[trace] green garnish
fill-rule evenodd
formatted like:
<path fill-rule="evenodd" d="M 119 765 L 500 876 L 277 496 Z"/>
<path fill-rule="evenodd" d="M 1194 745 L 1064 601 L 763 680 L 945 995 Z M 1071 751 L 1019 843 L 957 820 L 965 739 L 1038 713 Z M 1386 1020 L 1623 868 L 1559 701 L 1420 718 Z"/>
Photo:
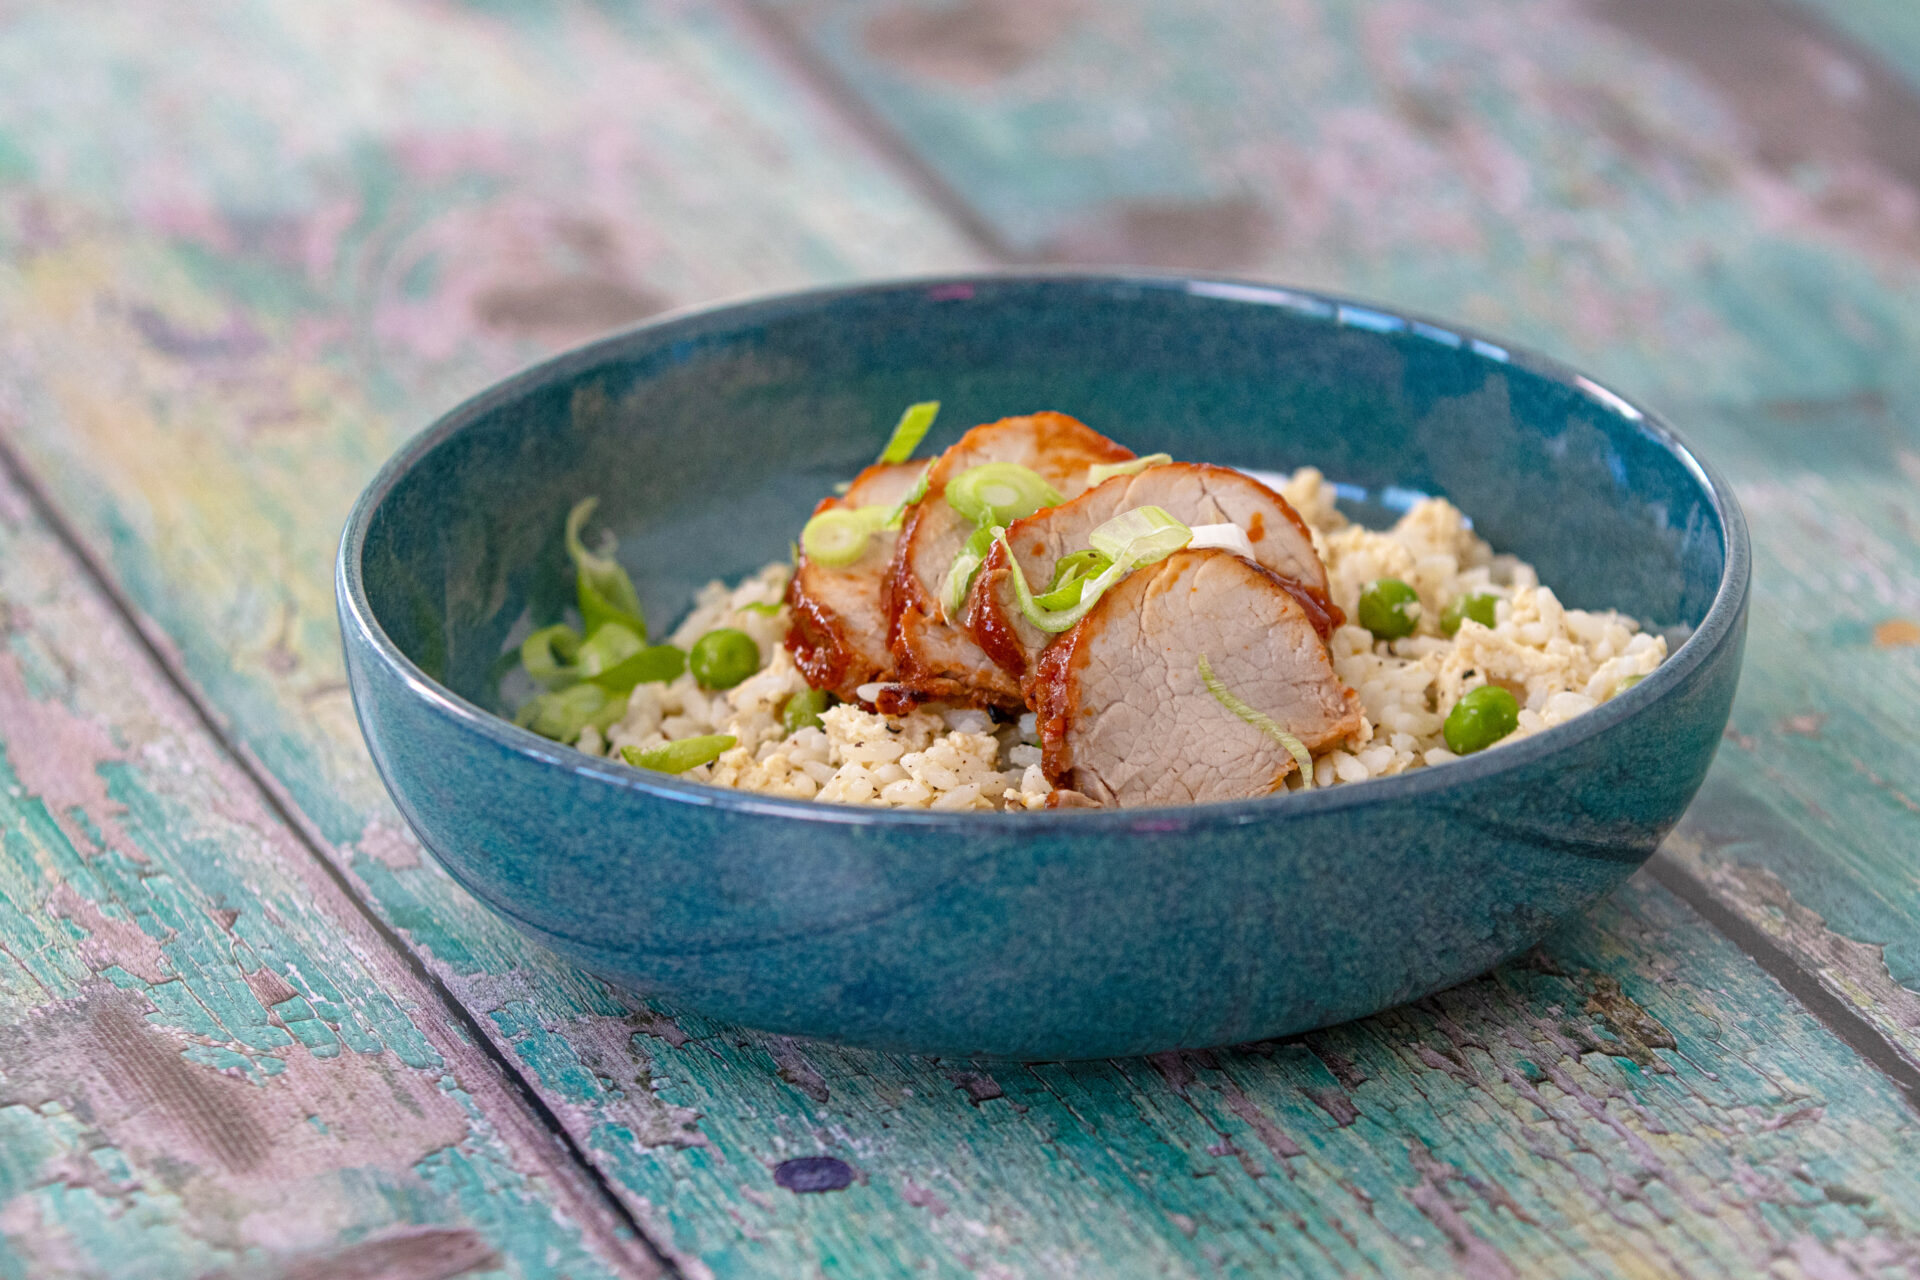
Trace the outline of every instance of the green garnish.
<path fill-rule="evenodd" d="M 877 460 L 883 464 L 898 464 L 908 460 L 927 434 L 940 408 L 940 401 L 917 403 L 909 406 L 903 413 Z"/>
<path fill-rule="evenodd" d="M 844 568 L 857 562 L 865 553 L 870 535 L 890 517 L 890 510 L 876 505 L 857 508 L 834 508 L 818 513 L 810 519 L 802 531 L 801 545 L 810 560 L 830 568 Z"/>
<path fill-rule="evenodd" d="M 1291 754 L 1301 774 L 1305 790 L 1313 786 L 1311 755 L 1301 740 L 1286 731 L 1270 717 L 1252 707 L 1233 693 L 1216 676 L 1206 655 L 1202 652 L 1198 661 L 1198 672 L 1206 689 L 1224 707 L 1241 719 L 1271 737 Z"/>
<path fill-rule="evenodd" d="M 762 616 L 775 616 L 783 606 L 783 602 L 777 601 L 771 602 L 754 602 L 739 607 L 741 611 L 753 613 Z"/>
<path fill-rule="evenodd" d="M 1064 610 L 1078 604 L 1087 581 L 1105 570 L 1113 561 L 1104 553 L 1089 549 L 1083 549 L 1062 557 L 1055 565 L 1052 579 L 1047 592 L 1035 597 L 1035 604 L 1045 610 Z"/>
<path fill-rule="evenodd" d="M 1032 470 L 1014 463 L 990 462 L 968 469 L 949 481 L 945 489 L 946 503 L 977 526 L 1009 525 L 1044 508 L 1056 505 L 1065 500 L 1045 479 Z"/>
<path fill-rule="evenodd" d="M 782 707 L 782 727 L 790 735 L 804 728 L 823 728 L 822 713 L 829 707 L 830 695 L 825 689 L 806 688 L 794 693 Z"/>
<path fill-rule="evenodd" d="M 521 662 L 533 680 L 547 690 L 557 690 L 578 683 L 581 677 L 573 668 L 577 664 L 581 645 L 580 637 L 569 625 L 559 624 L 534 631 L 523 640 L 520 649 Z"/>
<path fill-rule="evenodd" d="M 578 675 L 589 679 L 615 667 L 645 648 L 644 639 L 624 624 L 617 622 L 607 622 L 596 628 L 580 646 L 578 656 Z"/>
<path fill-rule="evenodd" d="M 1448 749 L 1458 755 L 1468 755 L 1489 747 L 1514 731 L 1518 724 L 1519 704 L 1513 693 L 1497 685 L 1483 685 L 1464 694 L 1449 713 L 1443 725 L 1443 735 Z"/>
<path fill-rule="evenodd" d="M 1034 627 L 1054 635 L 1068 630 L 1089 612 L 1104 593 L 1133 569 L 1160 561 L 1185 546 L 1191 537 L 1191 530 L 1159 507 L 1145 506 L 1126 511 L 1097 527 L 1089 536 L 1094 552 L 1106 556 L 1111 563 L 1079 581 L 1079 596 L 1069 607 L 1049 608 L 1035 598 L 1010 545 L 1006 546 L 1010 575 L 1022 613 Z M 994 538 L 1005 546 L 1006 536 L 1004 528 L 993 529 Z"/>
<path fill-rule="evenodd" d="M 603 730 L 621 718 L 626 709 L 626 699 L 591 683 L 582 683 L 562 690 L 540 694 L 523 706 L 515 716 L 515 723 L 547 738 L 569 744 L 576 741 L 584 728 L 590 725 Z"/>
<path fill-rule="evenodd" d="M 1381 578 L 1367 585 L 1362 591 L 1358 604 L 1358 622 L 1377 639 L 1393 640 L 1411 635 L 1417 627 L 1420 608 L 1419 598 L 1415 589 L 1405 582 L 1395 578 Z"/>
<path fill-rule="evenodd" d="M 1642 674 L 1631 674 L 1621 679 L 1616 685 L 1612 696 L 1617 696 L 1641 682 L 1646 677 Z"/>
<path fill-rule="evenodd" d="M 1098 526 L 1089 535 L 1089 544 L 1094 550 L 1105 554 L 1115 562 L 1128 561 L 1135 567 L 1156 562 L 1183 548 L 1191 539 L 1191 529 L 1158 506 L 1147 505 L 1127 510 Z"/>
<path fill-rule="evenodd" d="M 664 773 L 677 774 L 701 765 L 709 764 L 738 743 L 734 735 L 714 734 L 681 739 L 643 750 L 633 746 L 622 747 L 621 754 L 626 763 L 635 767 Z"/>
<path fill-rule="evenodd" d="M 630 693 L 637 684 L 672 681 L 686 670 L 687 662 L 685 653 L 674 645 L 664 644 L 640 649 L 589 679 L 595 684 L 614 693 Z"/>
<path fill-rule="evenodd" d="M 952 563 L 942 591 L 942 604 L 948 619 L 958 619 L 972 584 L 992 545 L 993 526 L 983 526 L 975 530 Z"/>
<path fill-rule="evenodd" d="M 590 638 L 604 622 L 619 622 L 627 626 L 644 642 L 648 630 L 634 584 L 624 569 L 610 556 L 588 551 L 580 536 L 586 522 L 598 505 L 598 497 L 589 497 L 574 505 L 564 526 L 566 548 L 575 565 L 577 577 L 577 596 L 585 632 Z"/>
<path fill-rule="evenodd" d="M 565 526 L 565 544 L 576 569 L 576 593 L 586 638 L 565 623 L 541 628 L 528 635 L 520 646 L 520 659 L 529 676 L 545 690 L 518 709 L 514 723 L 554 740 L 573 744 L 588 725 L 604 730 L 624 716 L 631 692 L 638 683 L 673 680 L 686 668 L 685 654 L 671 645 L 647 646 L 644 616 L 631 578 L 611 555 L 588 552 L 580 536 L 598 501 L 590 497 L 572 507 Z"/>
<path fill-rule="evenodd" d="M 1472 620 L 1490 629 L 1494 628 L 1497 620 L 1496 611 L 1498 597 L 1484 592 L 1455 598 L 1441 611 L 1440 626 L 1443 634 L 1450 637 L 1456 635 L 1463 620 Z"/>
<path fill-rule="evenodd" d="M 1087 488 L 1092 488 L 1116 476 L 1133 475 L 1152 467 L 1171 464 L 1172 458 L 1168 453 L 1156 453 L 1118 463 L 1091 466 L 1087 474 Z"/>
<path fill-rule="evenodd" d="M 718 690 L 730 689 L 758 671 L 760 666 L 760 654 L 756 642 L 744 632 L 730 628 L 721 628 L 706 633 L 695 642 L 687 658 L 687 665 L 702 686 Z"/>

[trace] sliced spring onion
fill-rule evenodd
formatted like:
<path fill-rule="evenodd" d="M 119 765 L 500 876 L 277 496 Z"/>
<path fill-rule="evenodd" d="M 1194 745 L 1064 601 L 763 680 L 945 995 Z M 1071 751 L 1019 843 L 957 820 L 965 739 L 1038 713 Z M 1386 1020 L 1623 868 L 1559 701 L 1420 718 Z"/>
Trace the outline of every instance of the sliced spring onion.
<path fill-rule="evenodd" d="M 1035 597 L 1036 604 L 1044 610 L 1064 610 L 1078 604 L 1088 581 L 1107 569 L 1113 563 L 1105 554 L 1085 548 L 1061 558 L 1055 565 L 1052 581 L 1047 592 Z"/>
<path fill-rule="evenodd" d="M 559 624 L 534 631 L 523 640 L 520 649 L 520 660 L 531 678 L 544 689 L 553 691 L 578 683 L 581 677 L 579 671 L 572 669 L 577 665 L 581 643 L 579 635 L 570 626 Z"/>
<path fill-rule="evenodd" d="M 1017 600 L 1023 614 L 1030 623 L 1043 632 L 1057 634 L 1067 631 L 1089 611 L 1108 587 L 1121 578 L 1128 569 L 1115 562 L 1094 576 L 1080 580 L 1078 597 L 1072 605 L 1062 608 L 1049 608 L 1040 604 L 1032 592 L 1002 528 L 994 528 L 995 539 L 1006 547 L 1011 579 Z"/>
<path fill-rule="evenodd" d="M 1117 563 L 1127 561 L 1131 568 L 1153 563 L 1187 546 L 1193 534 L 1190 529 L 1158 506 L 1147 505 L 1127 510 L 1098 526 L 1089 534 L 1089 543 L 1094 550 L 1104 553 Z"/>
<path fill-rule="evenodd" d="M 902 499 L 891 511 L 880 527 L 889 530 L 896 530 L 902 527 L 906 511 L 925 497 L 928 487 L 933 462 L 928 462 L 922 469 L 914 485 Z"/>
<path fill-rule="evenodd" d="M 993 526 L 983 526 L 975 530 L 952 563 L 941 594 L 942 605 L 948 619 L 958 619 L 974 579 L 993 544 Z"/>
<path fill-rule="evenodd" d="M 1172 458 L 1168 453 L 1155 453 L 1118 463 L 1091 466 L 1087 474 L 1087 487 L 1092 488 L 1115 476 L 1133 475 L 1152 467 L 1171 464 Z"/>
<path fill-rule="evenodd" d="M 1007 551 L 1016 598 L 1026 619 L 1040 630 L 1056 635 L 1069 629 L 1088 613 L 1106 591 L 1135 569 L 1160 561 L 1186 545 L 1192 532 L 1159 507 L 1145 506 L 1124 512 L 1091 531 L 1094 552 L 1110 559 L 1109 564 L 1079 581 L 1077 599 L 1065 607 L 1049 607 L 1034 596 L 1009 545 Z M 995 538 L 1005 543 L 1005 529 L 995 528 Z M 1058 587 L 1046 593 L 1052 598 Z"/>
<path fill-rule="evenodd" d="M 611 692 L 626 694 L 639 684 L 672 681 L 686 670 L 687 660 L 685 652 L 670 643 L 643 648 L 591 678 L 593 683 Z"/>
<path fill-rule="evenodd" d="M 1286 731 L 1270 717 L 1252 707 L 1233 693 L 1216 676 L 1206 655 L 1202 652 L 1198 661 L 1198 672 L 1206 689 L 1224 707 L 1239 718 L 1271 737 L 1291 754 L 1302 776 L 1305 790 L 1313 786 L 1311 755 L 1301 740 Z"/>
<path fill-rule="evenodd" d="M 879 463 L 897 464 L 908 460 L 927 434 L 940 408 L 940 401 L 914 403 L 907 408 L 898 422 L 878 459 Z"/>
<path fill-rule="evenodd" d="M 580 646 L 578 659 L 579 675 L 590 679 L 621 663 L 645 647 L 643 638 L 622 622 L 610 621 L 598 626 Z"/>
<path fill-rule="evenodd" d="M 612 556 L 588 551 L 580 536 L 586 522 L 597 507 L 598 497 L 589 497 L 576 504 L 569 513 L 565 528 L 565 544 L 577 573 L 577 596 L 586 634 L 591 637 L 604 622 L 621 622 L 645 641 L 647 630 L 643 612 L 632 579 Z"/>
<path fill-rule="evenodd" d="M 570 744 L 578 739 L 582 730 L 589 725 L 604 729 L 624 715 L 627 700 L 591 683 L 583 683 L 564 689 L 539 695 L 523 706 L 515 716 L 515 723 L 547 738 Z"/>
<path fill-rule="evenodd" d="M 1065 500 L 1045 479 L 1030 469 L 1013 463 L 993 462 L 970 468 L 947 482 L 945 500 L 955 510 L 978 526 L 1008 525 L 1043 508 L 1056 505 Z"/>
<path fill-rule="evenodd" d="M 1187 547 L 1195 550 L 1211 548 L 1227 550 L 1251 560 L 1256 558 L 1252 543 L 1246 531 L 1237 525 L 1230 522 L 1192 526 L 1192 538 Z"/>
<path fill-rule="evenodd" d="M 622 759 L 634 767 L 667 773 L 677 774 L 698 766 L 710 763 L 738 743 L 734 735 L 714 734 L 681 739 L 644 750 L 631 746 L 621 748 Z"/>
<path fill-rule="evenodd" d="M 762 616 L 775 616 L 783 606 L 783 602 L 777 601 L 771 602 L 754 602 L 740 606 L 740 611 L 753 613 Z"/>
<path fill-rule="evenodd" d="M 830 568 L 844 568 L 857 562 L 865 552 L 870 536 L 890 515 L 889 509 L 877 505 L 857 508 L 834 508 L 818 513 L 810 519 L 802 531 L 801 545 L 810 560 Z"/>

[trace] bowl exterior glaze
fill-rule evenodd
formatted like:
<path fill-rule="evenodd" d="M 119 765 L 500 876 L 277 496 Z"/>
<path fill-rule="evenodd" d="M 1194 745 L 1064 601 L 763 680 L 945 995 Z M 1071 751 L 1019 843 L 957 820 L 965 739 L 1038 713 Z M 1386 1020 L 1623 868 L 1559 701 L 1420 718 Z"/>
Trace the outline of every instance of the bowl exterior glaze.
<path fill-rule="evenodd" d="M 456 410 L 399 455 L 361 499 L 344 538 L 337 582 L 349 677 L 362 727 L 383 780 L 422 841 L 466 889 L 524 931 L 613 983 L 758 1028 L 897 1050 L 1034 1059 L 1124 1055 L 1280 1036 L 1366 1014 L 1463 980 L 1518 952 L 1619 884 L 1655 849 L 1699 787 L 1728 717 L 1740 665 L 1749 567 L 1745 530 L 1731 497 L 1664 427 L 1587 379 L 1482 339 L 1356 304 L 1237 282 L 1066 276 L 922 281 L 783 297 L 659 321 L 536 367 Z M 699 581 L 744 572 L 778 554 L 817 496 L 869 458 L 903 403 L 943 398 L 946 439 L 974 421 L 1048 406 L 1071 411 L 1137 448 L 1279 470 L 1310 463 L 1351 484 L 1358 508 L 1388 514 L 1412 492 L 1447 493 L 1497 546 L 1533 560 L 1570 605 L 1623 610 L 1693 634 L 1655 675 L 1576 722 L 1454 765 L 1344 788 L 1182 809 L 974 815 L 865 810 L 770 799 L 647 774 L 539 739 L 498 717 L 502 648 L 519 627 L 554 618 L 567 589 L 558 522 L 572 500 L 598 492 L 649 607 L 668 617 Z"/>

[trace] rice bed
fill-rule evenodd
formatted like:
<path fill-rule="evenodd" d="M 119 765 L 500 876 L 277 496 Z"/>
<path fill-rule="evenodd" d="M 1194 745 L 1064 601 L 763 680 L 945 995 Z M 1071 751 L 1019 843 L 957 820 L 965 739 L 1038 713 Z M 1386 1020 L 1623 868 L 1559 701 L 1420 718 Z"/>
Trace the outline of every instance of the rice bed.
<path fill-rule="evenodd" d="M 1651 673 L 1667 655 L 1667 642 L 1622 614 L 1566 609 L 1526 562 L 1494 551 L 1473 532 L 1463 512 L 1441 498 L 1422 499 L 1389 530 L 1375 531 L 1350 523 L 1334 506 L 1334 491 L 1319 472 L 1308 467 L 1287 478 L 1279 490 L 1306 520 L 1327 569 L 1334 602 L 1352 619 L 1363 587 L 1381 576 L 1403 579 L 1419 592 L 1421 619 L 1416 634 L 1388 643 L 1351 624 L 1337 628 L 1329 643 L 1336 675 L 1362 699 L 1362 728 L 1349 742 L 1314 757 L 1313 780 L 1318 787 L 1349 784 L 1454 760 L 1442 738 L 1445 715 L 1464 692 L 1491 681 L 1510 689 L 1521 702 L 1518 728 L 1491 751 L 1564 722 L 1616 695 L 1630 679 Z M 842 804 L 946 810 L 1043 809 L 1052 789 L 1042 773 L 1032 714 L 998 726 L 985 711 L 932 704 L 890 717 L 843 703 L 824 712 L 822 726 L 786 734 L 780 716 L 787 699 L 807 687 L 783 642 L 790 623 L 786 607 L 770 614 L 747 607 L 782 602 L 790 570 L 774 563 L 733 587 L 710 582 L 670 639 L 684 649 L 713 628 L 735 627 L 752 637 L 760 649 L 762 670 L 727 692 L 702 691 L 691 675 L 635 688 L 623 718 L 604 734 L 588 727 L 578 744 L 584 752 L 609 755 L 703 734 L 732 734 L 738 743 L 713 762 L 681 776 L 713 785 Z M 1498 598 L 1493 628 L 1467 619 L 1452 638 L 1439 632 L 1440 611 L 1457 596 L 1487 593 Z M 1285 785 L 1300 790 L 1306 783 L 1295 773 Z"/>

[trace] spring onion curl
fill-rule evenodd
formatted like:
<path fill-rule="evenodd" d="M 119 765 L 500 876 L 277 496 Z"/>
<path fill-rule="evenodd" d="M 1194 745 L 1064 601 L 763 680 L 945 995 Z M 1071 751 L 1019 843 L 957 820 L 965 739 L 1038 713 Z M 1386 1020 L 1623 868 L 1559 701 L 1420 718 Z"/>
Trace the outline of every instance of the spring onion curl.
<path fill-rule="evenodd" d="M 801 534 L 801 546 L 809 560 L 830 568 L 844 568 L 857 562 L 865 553 L 871 534 L 882 527 L 891 510 L 881 506 L 866 506 L 857 508 L 834 508 L 818 513 L 808 521 Z"/>
<path fill-rule="evenodd" d="M 588 497 L 576 504 L 570 512 L 565 525 L 565 546 L 576 568 L 578 604 L 582 615 L 584 631 L 590 638 L 604 622 L 620 622 L 645 641 L 647 629 L 637 592 L 629 575 L 611 556 L 588 551 L 581 538 L 581 532 L 598 504 L 598 497 Z"/>
<path fill-rule="evenodd" d="M 945 487 L 945 498 L 949 506 L 979 527 L 1006 525 L 1064 501 L 1064 497 L 1036 472 L 1014 463 L 990 462 L 970 468 L 949 480 Z"/>
<path fill-rule="evenodd" d="M 953 561 L 941 592 L 941 604 L 948 619 L 958 620 L 975 577 L 992 547 L 993 525 L 976 528 Z"/>
<path fill-rule="evenodd" d="M 1158 506 L 1146 505 L 1124 511 L 1095 528 L 1089 535 L 1090 546 L 1116 562 L 1129 561 L 1134 568 L 1156 562 L 1189 545 L 1193 530 Z"/>
<path fill-rule="evenodd" d="M 882 464 L 897 464 L 907 461 L 928 433 L 940 408 L 940 401 L 914 403 L 906 409 L 876 461 Z"/>
<path fill-rule="evenodd" d="M 640 683 L 671 682 L 687 669 L 687 654 L 669 643 L 637 649 L 623 660 L 588 678 L 592 683 L 612 693 L 627 695 Z"/>
<path fill-rule="evenodd" d="M 588 725 L 603 731 L 625 715 L 627 699 L 592 683 L 581 683 L 566 689 L 540 694 L 519 709 L 514 722 L 544 737 L 565 743 L 574 743 Z"/>
<path fill-rule="evenodd" d="M 559 624 L 537 630 L 528 635 L 520 647 L 521 662 L 531 678 L 545 690 L 554 691 L 579 683 L 580 675 L 573 668 L 577 665 L 581 643 L 580 637 L 569 625 Z"/>
<path fill-rule="evenodd" d="M 1155 453 L 1118 463 L 1092 466 L 1088 470 L 1086 483 L 1089 489 L 1116 476 L 1133 475 L 1152 467 L 1171 464 L 1172 458 L 1168 453 Z"/>
<path fill-rule="evenodd" d="M 1242 720 L 1265 733 L 1289 752 L 1299 769 L 1306 790 L 1313 787 L 1312 757 L 1303 742 L 1283 729 L 1270 717 L 1252 707 L 1229 690 L 1215 674 L 1207 656 L 1203 652 L 1198 658 L 1198 672 L 1207 691 L 1224 707 Z"/>
<path fill-rule="evenodd" d="M 576 570 L 576 596 L 582 617 L 582 632 L 562 623 L 535 630 L 521 643 L 519 657 L 530 678 L 544 690 L 518 709 L 515 723 L 556 741 L 573 743 L 588 726 L 604 731 L 624 715 L 631 692 L 638 683 L 673 680 L 686 669 L 686 654 L 672 645 L 648 645 L 645 619 L 632 580 L 608 551 L 588 552 L 580 534 L 598 504 L 591 496 L 572 507 L 565 525 L 565 543 Z"/>
<path fill-rule="evenodd" d="M 1135 569 L 1160 561 L 1187 545 L 1192 531 L 1157 506 L 1145 506 L 1128 510 L 1094 529 L 1089 537 L 1095 551 L 1109 558 L 1109 565 L 1081 581 L 1078 600 L 1069 607 L 1056 609 L 1043 606 L 1034 596 L 1002 527 L 994 528 L 994 539 L 1005 547 L 1016 597 L 1025 618 L 1039 630 L 1052 634 L 1065 632 L 1081 620 L 1110 588 Z"/>
<path fill-rule="evenodd" d="M 626 763 L 638 768 L 666 773 L 677 774 L 701 765 L 709 764 L 738 743 L 734 735 L 712 734 L 681 739 L 643 750 L 632 745 L 621 747 L 621 754 Z"/>
<path fill-rule="evenodd" d="M 1063 557 L 1056 563 L 1047 592 L 1035 597 L 1036 604 L 1043 609 L 1058 610 L 1070 608 L 1079 602 L 1086 583 L 1113 563 L 1110 558 L 1101 552 L 1085 549 Z"/>

